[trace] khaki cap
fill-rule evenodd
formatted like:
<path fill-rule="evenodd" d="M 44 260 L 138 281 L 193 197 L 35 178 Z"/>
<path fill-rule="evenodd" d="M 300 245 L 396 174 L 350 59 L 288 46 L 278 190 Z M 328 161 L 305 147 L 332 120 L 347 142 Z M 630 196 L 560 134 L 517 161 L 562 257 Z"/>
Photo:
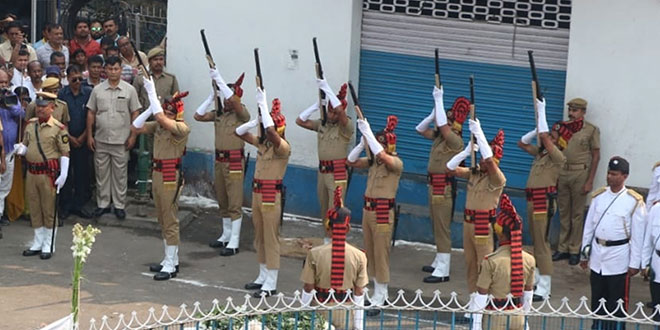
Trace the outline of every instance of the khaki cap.
<path fill-rule="evenodd" d="M 570 107 L 585 109 L 587 108 L 587 106 L 588 102 L 585 100 L 581 98 L 573 98 L 566 104 Z"/>
<path fill-rule="evenodd" d="M 59 88 L 60 79 L 53 77 L 49 77 L 45 79 L 42 84 L 42 89 L 50 89 Z"/>
<path fill-rule="evenodd" d="M 153 57 L 160 56 L 164 56 L 165 52 L 163 48 L 159 47 L 154 47 L 148 52 L 147 56 L 148 60 L 152 59 Z"/>
<path fill-rule="evenodd" d="M 45 106 L 56 99 L 57 99 L 57 95 L 47 92 L 37 92 L 35 101 L 36 105 L 41 106 Z"/>

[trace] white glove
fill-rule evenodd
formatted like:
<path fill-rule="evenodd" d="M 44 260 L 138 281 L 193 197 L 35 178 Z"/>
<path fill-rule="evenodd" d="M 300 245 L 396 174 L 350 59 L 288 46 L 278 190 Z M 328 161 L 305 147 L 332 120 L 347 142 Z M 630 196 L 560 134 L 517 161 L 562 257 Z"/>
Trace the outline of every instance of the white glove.
<path fill-rule="evenodd" d="M 312 301 L 312 300 L 314 296 L 314 291 L 309 292 L 309 293 L 304 290 L 302 292 L 301 299 L 301 303 L 303 307 L 308 307 Z"/>
<path fill-rule="evenodd" d="M 27 150 L 27 148 L 24 144 L 20 143 L 16 143 L 18 144 L 14 144 L 14 150 L 15 154 L 22 156 L 26 154 Z"/>
<path fill-rule="evenodd" d="M 261 88 L 257 87 L 256 99 L 258 105 L 258 109 L 262 119 L 262 124 L 264 128 L 270 127 L 275 125 L 270 115 L 268 106 L 267 102 L 266 91 L 263 91 Z"/>
<path fill-rule="evenodd" d="M 133 121 L 133 125 L 134 127 L 139 129 L 143 127 L 149 117 L 152 113 L 152 111 L 153 107 L 151 105 L 148 109 L 143 112 Z"/>
<path fill-rule="evenodd" d="M 479 150 L 484 160 L 492 157 L 493 155 L 492 151 L 489 144 L 486 139 L 484 134 L 481 128 L 479 120 L 475 120 L 469 119 L 469 127 L 471 132 L 476 139 L 479 146 Z"/>
<path fill-rule="evenodd" d="M 549 130 L 546 118 L 546 104 L 545 99 L 541 100 L 539 100 L 535 98 L 535 100 L 537 108 L 538 116 L 537 120 L 538 120 L 537 126 L 540 133 L 545 133 L 549 132 Z"/>
<path fill-rule="evenodd" d="M 214 69 L 210 69 L 210 74 L 211 78 L 215 81 L 223 95 L 226 100 L 235 94 L 233 92 L 228 86 L 216 68 L 212 68 Z"/>
<path fill-rule="evenodd" d="M 360 143 L 355 146 L 350 152 L 347 157 L 348 162 L 355 162 L 359 157 L 361 153 L 364 149 L 364 139 L 360 139 Z"/>
<path fill-rule="evenodd" d="M 256 119 L 254 119 L 243 124 L 239 126 L 235 129 L 235 133 L 240 136 L 244 135 L 245 134 L 251 129 L 257 126 L 258 124 L 258 119 L 254 118 Z"/>
<path fill-rule="evenodd" d="M 523 291 L 523 301 L 522 310 L 525 312 L 529 312 L 531 309 L 533 298 L 533 291 Z"/>
<path fill-rule="evenodd" d="M 444 92 L 442 87 L 439 89 L 434 85 L 433 94 L 435 105 L 435 119 L 436 127 L 440 127 L 447 124 L 447 119 L 446 114 L 444 108 L 443 100 L 443 96 Z"/>
<path fill-rule="evenodd" d="M 303 121 L 307 121 L 311 115 L 315 112 L 319 110 L 319 108 L 318 101 L 303 111 L 299 116 L 299 118 Z"/>
<path fill-rule="evenodd" d="M 422 133 L 428 129 L 429 129 L 430 123 L 434 121 L 435 116 L 434 111 L 435 113 L 435 109 L 416 126 L 416 130 L 420 133 Z"/>
<path fill-rule="evenodd" d="M 55 184 L 57 188 L 57 193 L 59 193 L 61 188 L 63 187 L 67 179 L 69 166 L 69 157 L 65 156 L 61 156 L 60 159 L 60 174 L 55 181 L 54 185 Z"/>
<path fill-rule="evenodd" d="M 488 302 L 488 295 L 476 293 L 472 297 L 469 308 L 472 313 L 472 325 L 471 330 L 481 330 L 482 320 L 483 315 L 479 313 L 480 314 L 474 313 L 483 310 L 487 306 Z"/>
<path fill-rule="evenodd" d="M 357 121 L 359 130 L 365 138 L 369 147 L 374 155 L 379 154 L 384 149 L 380 143 L 378 142 L 373 133 L 368 122 L 364 119 L 358 119 Z"/>
<path fill-rule="evenodd" d="M 477 145 L 469 143 L 468 144 L 464 150 L 457 154 L 453 157 L 447 162 L 446 167 L 450 170 L 454 170 L 459 166 L 461 162 L 467 158 L 469 155 L 470 157 L 471 152 L 470 148 L 472 147 L 476 153 L 479 149 L 478 145 Z"/>
<path fill-rule="evenodd" d="M 532 141 L 535 136 L 536 138 L 537 134 L 536 129 L 535 129 L 528 132 L 520 138 L 521 142 L 527 145 L 531 144 Z"/>
<path fill-rule="evenodd" d="M 333 108 L 336 108 L 342 105 L 340 101 L 334 93 L 325 79 L 317 79 L 317 84 L 319 88 L 320 89 L 325 92 L 326 96 L 328 99 Z"/>
<path fill-rule="evenodd" d="M 154 93 L 156 93 L 155 89 L 155 85 L 154 83 L 149 76 L 144 76 L 142 77 L 143 81 L 143 87 L 144 87 L 147 94 Z"/>
<path fill-rule="evenodd" d="M 354 311 L 354 321 L 353 325 L 355 330 L 361 330 L 363 329 L 364 317 L 364 310 L 360 309 Z M 358 296 L 357 295 L 353 295 L 353 301 L 356 306 L 364 307 L 364 295 L 365 294 Z"/>
<path fill-rule="evenodd" d="M 214 100 L 215 94 L 212 92 L 211 92 L 207 99 L 203 101 L 200 105 L 196 110 L 196 113 L 201 116 L 204 116 L 208 111 L 208 109 L 210 105 Z"/>
<path fill-rule="evenodd" d="M 147 93 L 150 104 L 151 111 L 154 115 L 160 112 L 162 112 L 162 108 L 161 103 L 155 90 L 155 86 L 153 81 L 150 79 L 145 79 L 147 78 L 143 79 L 144 83 L 145 91 L 146 89 Z"/>

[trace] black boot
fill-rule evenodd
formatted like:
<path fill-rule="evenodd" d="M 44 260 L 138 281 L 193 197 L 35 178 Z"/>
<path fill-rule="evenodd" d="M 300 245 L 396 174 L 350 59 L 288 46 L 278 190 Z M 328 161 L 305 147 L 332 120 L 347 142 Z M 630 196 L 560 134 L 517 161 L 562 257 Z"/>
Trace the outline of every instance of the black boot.
<path fill-rule="evenodd" d="M 166 272 L 159 272 L 154 275 L 153 279 L 157 281 L 161 281 L 168 280 L 177 276 L 177 272 L 170 273 Z"/>
<path fill-rule="evenodd" d="M 439 283 L 448 282 L 449 280 L 449 276 L 441 277 L 439 277 L 431 275 L 424 278 L 423 281 L 425 283 Z"/>
<path fill-rule="evenodd" d="M 235 255 L 239 253 L 239 249 L 237 248 L 228 248 L 226 247 L 222 249 L 219 255 L 222 256 L 231 256 Z"/>
<path fill-rule="evenodd" d="M 247 284 L 243 287 L 247 290 L 260 290 L 262 286 L 262 284 L 259 284 L 257 283 L 252 282 Z"/>
<path fill-rule="evenodd" d="M 33 256 L 35 256 L 41 254 L 41 250 L 30 250 L 28 249 L 23 251 L 22 255 L 26 257 Z"/>
<path fill-rule="evenodd" d="M 149 268 L 150 272 L 154 272 L 156 273 L 161 272 L 163 266 L 159 264 L 153 264 L 155 265 L 150 265 Z M 176 265 L 175 268 L 175 273 L 178 273 L 179 271 L 179 265 Z"/>
<path fill-rule="evenodd" d="M 261 291 L 254 292 L 252 296 L 255 298 L 261 298 L 262 294 L 264 294 L 266 298 L 274 295 L 278 292 L 275 290 L 259 290 Z"/>

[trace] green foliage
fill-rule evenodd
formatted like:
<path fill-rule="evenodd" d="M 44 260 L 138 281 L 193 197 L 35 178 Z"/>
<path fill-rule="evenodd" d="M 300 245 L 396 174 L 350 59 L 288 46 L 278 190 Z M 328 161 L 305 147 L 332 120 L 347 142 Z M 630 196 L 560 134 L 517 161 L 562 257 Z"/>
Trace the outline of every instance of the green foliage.
<path fill-rule="evenodd" d="M 255 315 L 247 315 L 248 329 L 262 329 L 262 324 L 267 329 L 278 329 L 278 323 L 280 329 L 287 330 L 296 329 L 327 330 L 328 326 L 327 320 L 318 312 L 305 311 L 307 312 L 289 312 L 273 314 Z M 200 329 L 204 329 L 241 330 L 245 329 L 246 316 L 231 319 L 231 329 L 230 326 L 230 318 L 224 318 L 217 320 L 212 320 L 206 321 L 201 324 Z M 217 315 L 221 314 L 218 310 L 214 310 L 212 314 Z M 236 313 L 236 311 L 232 310 L 226 313 L 231 314 Z M 311 326 L 314 322 L 314 327 Z M 334 327 L 329 328 L 334 330 Z"/>

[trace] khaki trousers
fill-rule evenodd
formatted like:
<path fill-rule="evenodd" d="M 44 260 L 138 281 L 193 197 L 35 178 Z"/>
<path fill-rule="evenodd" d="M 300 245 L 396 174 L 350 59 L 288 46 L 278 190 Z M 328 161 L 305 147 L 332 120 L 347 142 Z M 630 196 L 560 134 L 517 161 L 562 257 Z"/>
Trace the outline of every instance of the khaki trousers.
<path fill-rule="evenodd" d="M 484 319 L 482 322 L 482 326 L 485 330 L 487 328 L 489 321 L 491 326 L 487 329 L 500 330 L 524 330 L 524 315 L 507 314 L 503 312 L 498 312 L 498 315 L 488 315 L 488 318 L 484 317 Z M 522 312 L 519 309 L 518 313 Z"/>
<path fill-rule="evenodd" d="M 392 208 L 389 213 L 389 224 L 377 224 L 376 219 L 376 212 L 363 209 L 363 217 L 362 221 L 363 233 L 363 237 L 367 258 L 368 274 L 375 277 L 379 283 L 386 284 L 390 282 L 390 252 L 394 214 L 394 210 Z"/>
<path fill-rule="evenodd" d="M 489 226 L 489 233 L 487 241 L 477 243 L 474 232 L 474 224 L 463 222 L 463 245 L 466 265 L 468 289 L 470 293 L 477 291 L 477 281 L 481 262 L 485 256 L 493 252 L 493 237 L 492 228 Z"/>
<path fill-rule="evenodd" d="M 432 193 L 433 188 L 430 185 L 428 190 L 430 210 L 431 222 L 435 239 L 436 249 L 437 253 L 451 253 L 451 211 L 452 208 L 451 185 L 448 184 L 445 188 L 444 196 L 435 196 L 435 202 Z"/>
<path fill-rule="evenodd" d="M 96 151 L 94 154 L 94 160 L 96 171 L 97 205 L 100 209 L 109 207 L 111 200 L 115 208 L 121 209 L 125 209 L 126 204 L 127 186 L 127 169 L 129 154 L 125 149 L 124 144 L 108 144 L 96 142 Z"/>
<path fill-rule="evenodd" d="M 262 206 L 262 194 L 253 192 L 252 197 L 252 218 L 255 232 L 254 247 L 257 252 L 258 264 L 266 264 L 266 268 L 270 270 L 275 270 L 280 268 L 280 249 L 279 234 L 281 206 L 281 193 L 277 192 L 275 198 L 275 205 Z"/>
<path fill-rule="evenodd" d="M 219 209 L 221 217 L 236 220 L 242 217 L 243 191 L 244 173 L 229 174 L 229 162 L 221 162 L 215 161 L 215 187 L 216 197 L 219 205 Z M 244 169 L 244 159 L 242 165 Z"/>
<path fill-rule="evenodd" d="M 536 265 L 541 275 L 552 275 L 553 269 L 552 259 L 550 245 L 546 238 L 547 234 L 547 228 L 548 220 L 546 216 L 541 219 L 535 220 L 533 214 L 533 203 L 527 201 L 527 214 L 530 233 L 532 237 L 534 249 L 534 256 L 536 260 Z"/>
<path fill-rule="evenodd" d="M 560 228 L 561 226 L 559 241 L 557 250 L 562 253 L 579 254 L 582 240 L 585 205 L 587 195 L 582 193 L 583 186 L 588 178 L 589 170 L 568 171 L 561 171 L 558 182 L 558 203 L 560 218 Z"/>
<path fill-rule="evenodd" d="M 33 174 L 28 171 L 26 181 L 26 197 L 30 202 L 28 206 L 30 212 L 31 224 L 33 228 L 37 228 L 45 226 L 47 228 L 52 228 L 55 220 L 55 204 L 56 190 L 51 182 L 50 177 L 46 174 Z"/>
<path fill-rule="evenodd" d="M 158 221 L 161 227 L 162 236 L 168 245 L 179 245 L 180 239 L 179 221 L 177 217 L 178 211 L 178 199 L 183 187 L 180 188 L 177 195 L 176 180 L 174 184 L 163 184 L 162 172 L 156 171 L 152 171 L 152 188 L 153 198 L 157 214 Z M 177 171 L 176 179 L 179 179 L 180 172 Z"/>

